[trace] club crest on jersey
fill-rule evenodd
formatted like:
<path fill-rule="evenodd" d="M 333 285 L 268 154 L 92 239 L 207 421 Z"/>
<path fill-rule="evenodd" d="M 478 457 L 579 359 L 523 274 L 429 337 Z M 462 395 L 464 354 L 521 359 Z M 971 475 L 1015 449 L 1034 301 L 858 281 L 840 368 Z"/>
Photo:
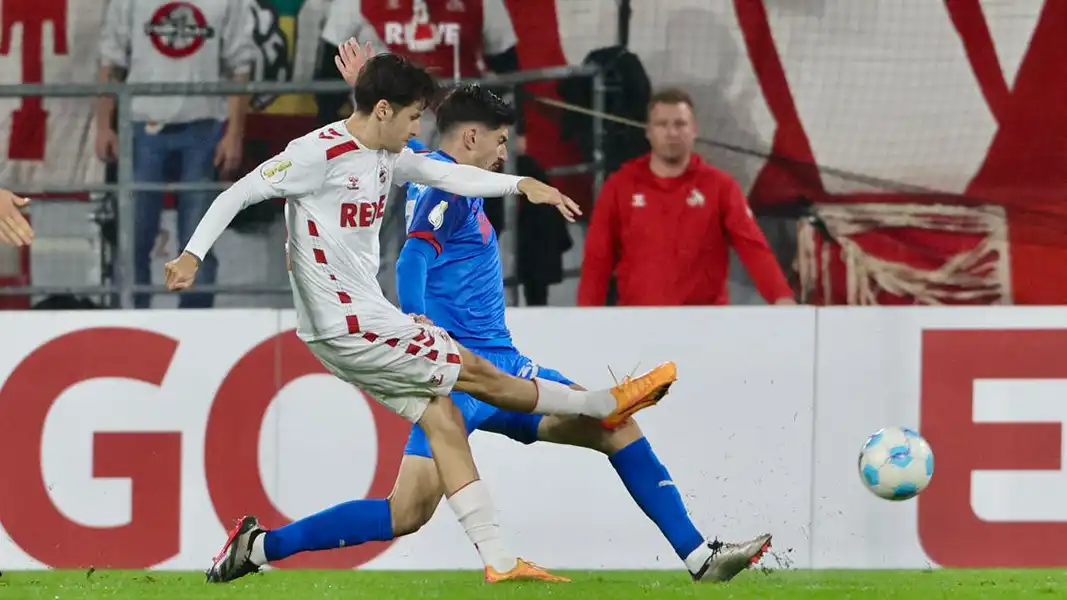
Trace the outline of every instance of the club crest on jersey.
<path fill-rule="evenodd" d="M 292 166 L 292 162 L 288 160 L 281 160 L 275 159 L 264 164 L 260 171 L 261 177 L 266 181 L 273 184 L 277 184 L 284 180 L 287 174 L 287 170 Z"/>
<path fill-rule="evenodd" d="M 692 207 L 703 206 L 705 205 L 705 198 L 703 194 L 697 189 L 693 189 L 687 199 L 688 205 Z"/>
<path fill-rule="evenodd" d="M 428 219 L 434 230 L 440 229 L 443 225 L 444 216 L 448 206 L 448 201 L 442 201 L 432 209 L 429 214 Z"/>
<path fill-rule="evenodd" d="M 387 170 L 383 167 L 381 167 L 379 173 L 379 180 L 381 185 L 386 185 L 387 179 Z"/>
<path fill-rule="evenodd" d="M 646 206 L 646 202 L 644 194 L 637 193 L 633 195 L 632 200 L 632 207 L 642 207 Z"/>

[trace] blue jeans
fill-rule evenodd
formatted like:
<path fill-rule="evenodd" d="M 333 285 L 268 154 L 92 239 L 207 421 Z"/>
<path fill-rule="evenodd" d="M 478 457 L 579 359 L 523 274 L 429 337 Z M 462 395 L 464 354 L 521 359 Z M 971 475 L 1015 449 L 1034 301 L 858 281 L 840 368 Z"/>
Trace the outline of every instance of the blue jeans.
<path fill-rule="evenodd" d="M 186 183 L 215 181 L 214 153 L 224 131 L 224 122 L 206 119 L 186 123 L 170 124 L 158 133 L 148 133 L 143 122 L 134 124 L 134 148 L 133 177 L 136 182 L 162 183 L 171 180 Z M 157 192 L 137 192 L 135 196 L 135 283 L 150 284 L 152 280 L 151 274 L 152 254 L 159 233 L 164 194 Z M 178 251 L 184 249 L 197 225 L 208 209 L 215 196 L 214 192 L 182 192 L 177 195 L 177 221 Z M 209 253 L 198 272 L 197 283 L 205 285 L 215 284 L 219 264 L 213 253 Z M 179 308 L 208 308 L 213 306 L 213 294 L 185 293 L 180 296 Z M 134 301 L 136 308 L 150 308 L 152 294 L 135 294 Z"/>

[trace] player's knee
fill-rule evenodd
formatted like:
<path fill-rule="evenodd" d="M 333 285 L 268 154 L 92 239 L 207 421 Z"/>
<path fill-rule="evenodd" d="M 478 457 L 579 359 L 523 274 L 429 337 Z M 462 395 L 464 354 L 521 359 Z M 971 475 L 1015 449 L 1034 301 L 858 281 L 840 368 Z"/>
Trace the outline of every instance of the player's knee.
<path fill-rule="evenodd" d="M 468 352 L 463 354 L 463 362 L 457 385 L 457 389 L 476 396 L 493 393 L 494 389 L 499 386 L 499 379 L 506 376 L 495 367 L 490 361 Z"/>
<path fill-rule="evenodd" d="M 440 396 L 432 399 L 424 411 L 418 423 L 428 439 L 442 436 L 453 435 L 458 433 L 465 435 L 465 428 L 462 414 L 458 407 L 454 404 L 449 396 Z"/>
<path fill-rule="evenodd" d="M 394 537 L 399 537 L 415 533 L 431 519 L 440 499 L 401 497 L 394 493 L 389 496 L 388 500 L 391 512 L 392 526 Z"/>
<path fill-rule="evenodd" d="M 610 456 L 642 437 L 642 433 L 636 422 L 632 418 L 616 429 L 605 429 L 598 420 L 586 419 L 581 419 L 582 427 L 580 432 L 576 432 L 580 440 L 578 444 Z"/>
<path fill-rule="evenodd" d="M 610 456 L 611 455 L 643 437 L 643 433 L 636 421 L 632 418 L 625 422 L 619 427 L 613 430 L 604 430 L 605 434 L 601 442 L 601 447 L 600 451 Z"/>

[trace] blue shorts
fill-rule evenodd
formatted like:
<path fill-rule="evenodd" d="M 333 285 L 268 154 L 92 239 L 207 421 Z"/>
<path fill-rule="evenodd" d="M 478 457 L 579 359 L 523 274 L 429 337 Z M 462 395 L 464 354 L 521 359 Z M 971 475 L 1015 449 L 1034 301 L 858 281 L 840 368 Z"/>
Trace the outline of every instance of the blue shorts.
<path fill-rule="evenodd" d="M 451 396 L 452 400 L 462 413 L 468 434 L 476 430 L 487 431 L 504 435 L 523 444 L 529 444 L 537 441 L 538 428 L 543 415 L 513 412 L 498 408 L 476 399 L 464 392 L 453 392 Z M 539 378 L 553 381 L 572 386 L 572 381 L 557 371 L 540 366 L 516 350 L 512 349 L 503 351 L 471 351 L 488 360 L 505 373 L 526 379 Z M 428 441 L 422 429 L 417 424 L 412 427 L 404 454 L 431 458 L 431 453 Z"/>

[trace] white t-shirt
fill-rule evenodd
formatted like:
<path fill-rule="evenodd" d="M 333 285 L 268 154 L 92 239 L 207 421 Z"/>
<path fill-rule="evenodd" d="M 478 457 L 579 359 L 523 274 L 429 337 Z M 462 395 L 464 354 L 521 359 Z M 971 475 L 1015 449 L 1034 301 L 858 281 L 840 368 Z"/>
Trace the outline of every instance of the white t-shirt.
<path fill-rule="evenodd" d="M 189 0 L 182 2 L 170 2 L 166 0 L 109 0 L 103 31 L 100 36 L 99 49 L 102 65 L 127 69 L 126 82 L 133 83 L 179 82 L 219 82 L 225 72 L 248 73 L 260 54 L 252 35 L 254 24 L 250 0 Z M 132 109 L 135 120 L 165 123 L 181 123 L 204 119 L 226 120 L 227 114 L 227 96 L 180 95 L 159 97 L 139 96 L 132 100 Z"/>
<path fill-rule="evenodd" d="M 406 150 L 400 153 L 365 148 L 348 131 L 343 120 L 319 129 L 291 142 L 284 151 L 267 161 L 219 195 L 195 231 L 185 250 L 202 259 L 238 212 L 245 207 L 272 198 L 285 198 L 291 285 L 298 317 L 297 336 L 307 341 L 329 339 L 366 329 L 387 336 L 394 327 L 411 323 L 383 296 L 376 277 L 379 267 L 379 233 L 390 184 L 401 185 L 411 181 L 463 196 L 494 197 L 517 193 L 520 177 L 489 172 L 475 167 L 436 161 Z"/>

